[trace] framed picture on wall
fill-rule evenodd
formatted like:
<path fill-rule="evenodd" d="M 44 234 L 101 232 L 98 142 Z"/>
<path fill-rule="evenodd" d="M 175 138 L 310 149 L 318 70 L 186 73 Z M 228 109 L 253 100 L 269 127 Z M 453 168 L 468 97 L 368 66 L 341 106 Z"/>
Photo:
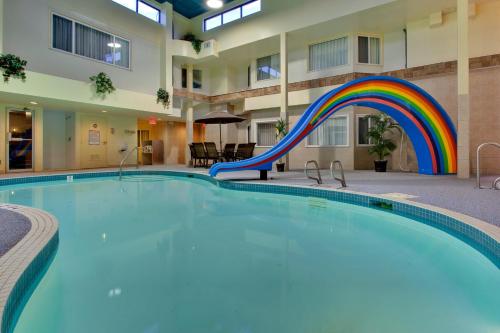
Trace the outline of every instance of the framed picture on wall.
<path fill-rule="evenodd" d="M 90 129 L 88 135 L 88 144 L 91 145 L 100 145 L 100 131 L 98 130 L 94 130 Z"/>

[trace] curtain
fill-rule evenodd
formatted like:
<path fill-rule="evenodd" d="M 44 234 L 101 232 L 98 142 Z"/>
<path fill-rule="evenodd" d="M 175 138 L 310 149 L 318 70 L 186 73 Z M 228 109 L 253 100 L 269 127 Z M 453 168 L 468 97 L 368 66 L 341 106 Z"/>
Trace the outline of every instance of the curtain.
<path fill-rule="evenodd" d="M 369 37 L 359 36 L 358 39 L 358 62 L 361 63 L 369 63 Z"/>
<path fill-rule="evenodd" d="M 201 89 L 202 87 L 202 71 L 198 69 L 194 69 L 193 72 L 193 88 L 196 89 Z"/>
<path fill-rule="evenodd" d="M 362 117 L 358 117 L 358 144 L 363 145 L 369 144 L 368 131 L 370 127 L 369 124 L 369 118 Z"/>
<path fill-rule="evenodd" d="M 75 53 L 79 55 L 112 64 L 113 62 L 113 36 L 108 34 L 77 23 L 75 25 Z"/>
<path fill-rule="evenodd" d="M 274 55 L 265 57 L 257 59 L 257 80 L 276 79 L 280 77 L 280 57 L 279 53 Z"/>
<path fill-rule="evenodd" d="M 115 65 L 127 68 L 129 68 L 129 64 L 130 60 L 129 57 L 129 42 L 125 40 L 118 37 L 115 37 L 115 48 L 114 57 Z"/>
<path fill-rule="evenodd" d="M 370 64 L 380 64 L 380 40 L 379 38 L 371 37 L 370 40 Z"/>
<path fill-rule="evenodd" d="M 348 52 L 348 41 L 347 37 L 337 39 L 317 44 L 311 45 L 309 48 L 309 70 L 314 71 L 347 64 Z"/>
<path fill-rule="evenodd" d="M 53 48 L 59 49 L 68 52 L 72 52 L 72 21 L 56 15 L 53 15 L 53 39 L 52 43 Z"/>
<path fill-rule="evenodd" d="M 257 126 L 257 145 L 260 146 L 274 146 L 277 142 L 276 137 L 276 133 L 275 122 L 271 122 L 273 123 L 258 123 Z"/>
<path fill-rule="evenodd" d="M 330 146 L 347 145 L 347 117 L 337 117 L 328 119 L 309 135 L 307 141 L 309 146 Z"/>

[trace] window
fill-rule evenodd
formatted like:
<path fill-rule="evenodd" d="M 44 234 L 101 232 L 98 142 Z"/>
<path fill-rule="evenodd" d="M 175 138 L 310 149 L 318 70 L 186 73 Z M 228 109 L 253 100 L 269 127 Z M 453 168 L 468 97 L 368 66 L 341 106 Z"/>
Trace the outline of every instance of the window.
<path fill-rule="evenodd" d="M 217 16 L 205 20 L 205 29 L 203 30 L 207 31 L 222 25 L 222 19 L 221 15 L 217 15 Z"/>
<path fill-rule="evenodd" d="M 202 87 L 202 71 L 198 69 L 193 69 L 193 88 L 196 89 L 201 89 Z M 181 80 L 182 80 L 181 84 L 182 88 L 187 88 L 187 70 L 186 68 L 182 68 L 182 76 Z"/>
<path fill-rule="evenodd" d="M 368 132 L 369 130 L 372 126 L 372 119 L 370 118 L 366 118 L 366 115 L 357 115 L 357 144 L 360 146 L 368 145 L 372 145 L 372 140 L 368 136 Z"/>
<path fill-rule="evenodd" d="M 202 87 L 202 71 L 198 69 L 194 69 L 193 72 L 193 88 L 196 89 L 201 89 Z"/>
<path fill-rule="evenodd" d="M 362 64 L 380 64 L 380 38 L 374 37 L 358 36 L 358 62 Z"/>
<path fill-rule="evenodd" d="M 138 0 L 112 0 L 112 1 L 121 5 L 133 11 L 154 21 L 160 23 L 160 10 L 150 5 L 145 2 Z"/>
<path fill-rule="evenodd" d="M 348 146 L 348 121 L 346 116 L 338 116 L 326 120 L 315 130 L 308 136 L 307 141 L 307 146 L 316 146 L 320 147 L 325 146 Z"/>
<path fill-rule="evenodd" d="M 348 41 L 347 37 L 345 37 L 325 42 L 312 45 L 309 46 L 309 70 L 312 71 L 320 70 L 337 66 L 346 65 L 348 62 Z"/>
<path fill-rule="evenodd" d="M 68 52 L 72 52 L 73 25 L 73 21 L 54 15 L 53 18 L 52 44 L 53 48 L 61 50 Z"/>
<path fill-rule="evenodd" d="M 261 1 L 259 0 L 255 1 L 253 1 L 243 5 L 242 8 L 242 17 L 245 17 L 261 11 Z"/>
<path fill-rule="evenodd" d="M 156 22 L 160 22 L 160 12 L 161 11 L 156 8 L 141 1 L 138 2 L 137 13 L 138 13 Z"/>
<path fill-rule="evenodd" d="M 130 51 L 130 44 L 127 40 L 93 28 L 75 21 L 53 14 L 52 27 L 52 48 L 60 50 L 121 67 L 126 68 L 130 68 L 130 61 L 129 57 Z"/>
<path fill-rule="evenodd" d="M 136 11 L 137 7 L 137 0 L 112 0 L 115 2 L 131 10 Z"/>
<path fill-rule="evenodd" d="M 238 8 L 233 9 L 226 12 L 222 14 L 223 22 L 221 23 L 226 24 L 241 18 L 241 10 L 238 6 Z"/>
<path fill-rule="evenodd" d="M 270 147 L 276 145 L 277 141 L 276 134 L 276 122 L 274 121 L 272 122 L 266 122 L 258 123 L 256 124 L 257 132 L 257 146 L 266 147 Z"/>
<path fill-rule="evenodd" d="M 280 77 L 280 55 L 278 54 L 277 54 L 257 59 L 257 81 L 272 79 L 276 79 Z"/>
<path fill-rule="evenodd" d="M 208 18 L 204 19 L 203 24 L 204 31 L 207 31 L 223 25 L 240 19 L 251 15 L 261 11 L 261 0 L 255 0 L 248 2 Z"/>

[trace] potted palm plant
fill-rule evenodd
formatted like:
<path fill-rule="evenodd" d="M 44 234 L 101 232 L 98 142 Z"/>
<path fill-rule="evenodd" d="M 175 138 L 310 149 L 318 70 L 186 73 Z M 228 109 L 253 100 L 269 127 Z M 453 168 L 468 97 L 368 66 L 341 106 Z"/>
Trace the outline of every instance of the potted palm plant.
<path fill-rule="evenodd" d="M 368 131 L 368 137 L 373 145 L 368 150 L 370 154 L 375 155 L 378 159 L 374 161 L 375 169 L 376 172 L 387 172 L 387 161 L 385 158 L 390 155 L 395 150 L 397 146 L 392 140 L 387 138 L 387 135 L 391 133 L 395 130 L 402 131 L 400 126 L 390 117 L 384 114 L 377 114 L 375 115 L 368 115 L 367 118 L 371 119 L 371 125 Z"/>
<path fill-rule="evenodd" d="M 276 131 L 276 135 L 277 141 L 279 141 L 283 139 L 288 133 L 287 128 L 287 124 L 285 120 L 281 119 L 279 120 L 278 120 L 275 126 Z M 285 170 L 285 164 L 283 161 L 283 157 L 281 157 L 276 165 L 278 173 L 279 172 L 284 172 Z"/>

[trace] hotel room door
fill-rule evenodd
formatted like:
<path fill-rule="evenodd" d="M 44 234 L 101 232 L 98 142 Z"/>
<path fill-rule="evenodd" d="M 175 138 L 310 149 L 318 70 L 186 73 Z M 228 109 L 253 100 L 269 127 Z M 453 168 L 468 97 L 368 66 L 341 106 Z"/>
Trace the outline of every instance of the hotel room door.
<path fill-rule="evenodd" d="M 33 171 L 33 116 L 32 111 L 26 110 L 8 110 L 8 141 L 7 145 L 8 163 L 8 171 L 12 172 L 29 171 Z"/>

